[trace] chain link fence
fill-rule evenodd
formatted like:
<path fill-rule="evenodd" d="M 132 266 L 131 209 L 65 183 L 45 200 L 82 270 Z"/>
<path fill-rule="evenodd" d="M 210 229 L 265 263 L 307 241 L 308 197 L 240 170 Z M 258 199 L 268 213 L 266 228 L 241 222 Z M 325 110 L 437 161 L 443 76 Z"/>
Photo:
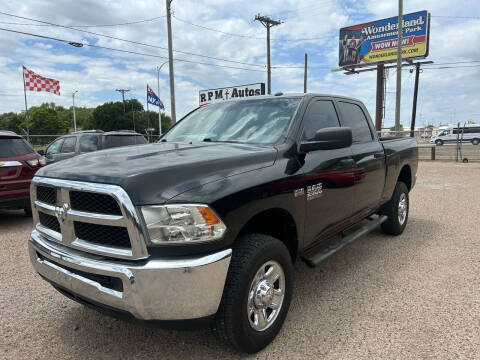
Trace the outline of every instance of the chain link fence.
<path fill-rule="evenodd" d="M 417 140 L 419 151 L 419 160 L 455 161 L 472 162 L 480 162 L 480 145 L 473 145 L 468 139 L 457 143 L 456 141 L 438 146 L 431 142 L 431 133 L 421 130 L 419 131 L 414 131 L 414 136 Z M 383 138 L 410 137 L 410 130 L 399 131 L 383 130 L 377 132 L 379 136 Z"/>

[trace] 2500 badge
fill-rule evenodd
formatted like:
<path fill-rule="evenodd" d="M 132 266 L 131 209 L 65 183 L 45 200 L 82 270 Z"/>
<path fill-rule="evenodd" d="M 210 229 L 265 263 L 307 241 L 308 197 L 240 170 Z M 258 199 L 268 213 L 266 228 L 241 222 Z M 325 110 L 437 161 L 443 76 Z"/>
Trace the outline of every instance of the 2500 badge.
<path fill-rule="evenodd" d="M 321 196 L 323 191 L 323 185 L 322 183 L 318 183 L 318 184 L 307 186 L 307 200 L 312 200 L 317 198 Z"/>

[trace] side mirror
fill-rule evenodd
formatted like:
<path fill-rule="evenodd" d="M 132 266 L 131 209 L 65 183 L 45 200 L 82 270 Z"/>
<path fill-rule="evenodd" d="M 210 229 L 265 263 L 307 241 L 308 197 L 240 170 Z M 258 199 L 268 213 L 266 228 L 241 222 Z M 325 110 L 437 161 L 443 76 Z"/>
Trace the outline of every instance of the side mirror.
<path fill-rule="evenodd" d="M 42 156 L 46 155 L 45 154 L 45 151 L 43 150 L 38 150 L 37 153 Z"/>
<path fill-rule="evenodd" d="M 352 133 L 351 128 L 345 127 L 332 127 L 328 128 L 324 128 L 317 131 L 315 135 L 313 140 L 309 141 L 305 141 L 300 144 L 299 151 L 302 153 L 306 153 L 311 151 L 320 150 L 327 150 L 344 148 L 348 147 L 352 145 Z"/>

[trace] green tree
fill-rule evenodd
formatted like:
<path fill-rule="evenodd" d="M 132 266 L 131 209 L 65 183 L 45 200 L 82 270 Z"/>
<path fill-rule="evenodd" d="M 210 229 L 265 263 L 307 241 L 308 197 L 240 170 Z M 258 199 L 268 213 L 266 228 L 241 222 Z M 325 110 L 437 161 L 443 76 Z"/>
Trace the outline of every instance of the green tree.
<path fill-rule="evenodd" d="M 158 113 L 154 111 L 144 111 L 143 106 L 138 100 L 134 99 L 125 101 L 125 114 L 123 111 L 123 102 L 108 102 L 101 105 L 97 106 L 93 112 L 93 116 L 84 123 L 84 129 L 98 129 L 106 131 L 123 130 L 135 130 L 140 133 L 145 134 L 146 128 L 155 128 L 154 133 L 158 135 Z M 166 131 L 171 125 L 171 118 L 162 114 L 162 132 Z"/>
<path fill-rule="evenodd" d="M 4 130 L 11 131 L 21 134 L 23 133 L 23 132 L 20 125 L 25 119 L 25 115 L 26 114 L 22 113 L 17 114 L 13 112 L 8 112 L 10 113 L 6 113 L 0 114 L 0 130 Z"/>
<path fill-rule="evenodd" d="M 35 109 L 30 113 L 29 120 L 29 125 L 30 133 L 37 135 L 49 134 L 56 135 L 65 134 L 68 129 L 68 122 L 59 119 L 58 115 L 55 109 L 48 107 L 40 107 Z M 21 125 L 24 128 L 26 128 L 26 124 L 24 120 Z"/>
<path fill-rule="evenodd" d="M 132 110 L 138 112 L 143 111 L 143 106 L 138 100 L 134 99 L 125 101 L 125 113 L 124 111 L 123 102 L 108 102 L 96 107 L 93 113 L 93 120 L 91 124 L 89 124 L 91 128 L 100 129 L 105 131 L 124 130 L 133 130 L 133 123 Z"/>
<path fill-rule="evenodd" d="M 402 124 L 400 124 L 399 130 L 402 131 L 404 130 L 404 128 Z M 395 131 L 395 126 L 391 126 L 389 130 L 391 131 Z"/>

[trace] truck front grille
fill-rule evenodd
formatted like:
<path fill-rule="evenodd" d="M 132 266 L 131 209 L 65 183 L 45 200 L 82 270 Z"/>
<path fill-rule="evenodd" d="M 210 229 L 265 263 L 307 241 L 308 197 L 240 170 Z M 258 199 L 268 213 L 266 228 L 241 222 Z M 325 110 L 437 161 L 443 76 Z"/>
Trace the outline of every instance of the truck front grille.
<path fill-rule="evenodd" d="M 110 246 L 124 248 L 130 248 L 130 241 L 127 229 L 123 227 L 115 227 L 104 225 L 91 224 L 82 222 L 78 222 L 74 221 L 74 228 L 76 236 L 81 239 L 89 242 L 105 246 Z"/>
<path fill-rule="evenodd" d="M 117 202 L 109 195 L 97 193 L 93 193 L 77 191 L 70 191 L 70 200 L 72 207 L 72 209 L 87 212 L 118 215 L 122 215 L 120 208 Z"/>
<path fill-rule="evenodd" d="M 60 233 L 60 225 L 57 218 L 54 216 L 39 212 L 39 220 L 40 224 L 41 224 L 47 228 L 56 232 Z"/>
<path fill-rule="evenodd" d="M 47 203 L 45 204 L 55 205 L 56 201 L 56 189 L 52 187 L 41 186 L 37 186 L 37 199 L 42 202 Z"/>
<path fill-rule="evenodd" d="M 125 191 L 119 186 L 35 177 L 32 182 L 31 196 L 34 221 L 38 231 L 48 239 L 76 249 L 91 253 L 113 257 L 131 259 L 140 259 L 148 257 L 143 229 L 137 211 Z"/>

